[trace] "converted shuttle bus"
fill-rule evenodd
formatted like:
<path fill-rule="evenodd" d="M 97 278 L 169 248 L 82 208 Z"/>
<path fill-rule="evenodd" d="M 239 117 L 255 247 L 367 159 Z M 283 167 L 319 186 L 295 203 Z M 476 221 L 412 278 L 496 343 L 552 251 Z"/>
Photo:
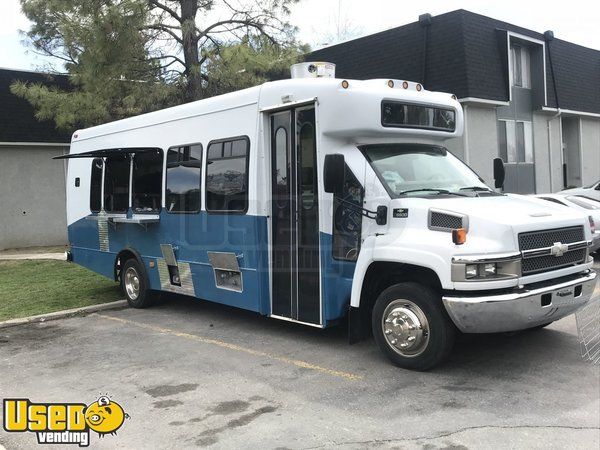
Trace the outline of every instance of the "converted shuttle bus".
<path fill-rule="evenodd" d="M 426 91 L 419 83 L 399 80 L 337 80 L 327 63 L 306 63 L 293 67 L 295 77 L 75 132 L 72 139 L 67 181 L 69 260 L 120 282 L 131 307 L 145 308 L 161 290 L 250 310 L 271 317 L 322 328 L 347 321 L 351 343 L 372 334 L 384 354 L 398 366 L 421 370 L 433 367 L 449 355 L 457 332 L 488 333 L 541 327 L 574 312 L 589 301 L 597 278 L 588 252 L 592 237 L 587 217 L 536 199 L 498 193 L 444 147 L 444 141 L 462 135 L 463 111 L 453 94 Z M 497 183 L 501 184 L 502 166 L 497 165 Z"/>

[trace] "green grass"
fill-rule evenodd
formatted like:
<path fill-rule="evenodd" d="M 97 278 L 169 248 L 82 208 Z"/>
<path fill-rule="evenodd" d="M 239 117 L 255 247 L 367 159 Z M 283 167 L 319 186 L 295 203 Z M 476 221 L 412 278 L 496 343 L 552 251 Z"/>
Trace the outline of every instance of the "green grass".
<path fill-rule="evenodd" d="M 117 284 L 110 280 L 81 267 L 64 261 L 0 261 L 0 321 L 85 306 L 115 301 L 124 298 Z"/>

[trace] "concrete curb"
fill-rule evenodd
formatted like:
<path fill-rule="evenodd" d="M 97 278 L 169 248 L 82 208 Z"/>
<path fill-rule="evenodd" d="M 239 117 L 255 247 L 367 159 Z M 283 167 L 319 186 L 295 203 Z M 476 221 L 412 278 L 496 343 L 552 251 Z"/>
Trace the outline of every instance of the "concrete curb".
<path fill-rule="evenodd" d="M 119 300 L 119 301 L 71 309 L 44 314 L 15 319 L 11 319 L 6 321 L 0 322 L 0 329 L 15 326 L 26 324 L 50 321 L 76 316 L 84 316 L 95 312 L 107 310 L 122 309 L 127 307 L 127 300 Z"/>
<path fill-rule="evenodd" d="M 66 261 L 66 255 L 63 253 L 41 253 L 37 254 L 12 254 L 8 255 L 4 254 L 0 254 L 0 260 L 9 261 L 39 260 L 57 260 Z"/>

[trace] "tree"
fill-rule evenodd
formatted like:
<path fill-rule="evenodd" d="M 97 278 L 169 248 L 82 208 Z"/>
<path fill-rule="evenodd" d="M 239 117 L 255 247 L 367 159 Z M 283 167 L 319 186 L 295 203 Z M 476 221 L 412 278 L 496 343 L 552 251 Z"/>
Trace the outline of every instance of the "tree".
<path fill-rule="evenodd" d="M 190 101 L 202 98 L 206 95 L 205 88 L 209 83 L 214 93 L 214 84 L 210 79 L 209 69 L 215 67 L 215 61 L 228 61 L 230 57 L 241 52 L 257 54 L 256 50 L 267 49 L 271 56 L 278 52 L 287 55 L 301 50 L 294 40 L 295 28 L 283 19 L 289 14 L 289 6 L 298 2 L 297 0 L 148 0 L 154 20 L 146 27 L 156 32 L 155 39 L 164 41 L 168 45 L 161 47 L 174 50 L 170 53 L 161 50 L 159 58 L 163 61 L 163 67 L 183 77 L 185 83 L 184 100 Z M 271 43 L 266 45 L 264 39 Z"/>
<path fill-rule="evenodd" d="M 153 36 L 139 32 L 149 20 L 149 11 L 145 0 L 21 0 L 24 13 L 33 23 L 31 30 L 27 33 L 35 50 L 61 61 L 68 73 L 72 90 L 62 90 L 41 85 L 29 85 L 17 82 L 11 86 L 11 91 L 32 103 L 40 120 L 53 119 L 59 129 L 71 129 L 80 126 L 88 126 L 149 111 L 170 103 L 174 89 L 162 82 L 162 70 L 158 62 L 148 57 Z"/>

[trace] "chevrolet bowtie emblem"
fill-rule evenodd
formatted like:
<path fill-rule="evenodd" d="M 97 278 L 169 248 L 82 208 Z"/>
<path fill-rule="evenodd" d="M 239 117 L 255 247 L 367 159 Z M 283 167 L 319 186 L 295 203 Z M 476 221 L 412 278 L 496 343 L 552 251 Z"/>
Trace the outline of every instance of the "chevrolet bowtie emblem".
<path fill-rule="evenodd" d="M 560 242 L 556 242 L 550 247 L 551 255 L 558 257 L 562 256 L 567 252 L 569 248 L 568 244 L 563 244 Z"/>

